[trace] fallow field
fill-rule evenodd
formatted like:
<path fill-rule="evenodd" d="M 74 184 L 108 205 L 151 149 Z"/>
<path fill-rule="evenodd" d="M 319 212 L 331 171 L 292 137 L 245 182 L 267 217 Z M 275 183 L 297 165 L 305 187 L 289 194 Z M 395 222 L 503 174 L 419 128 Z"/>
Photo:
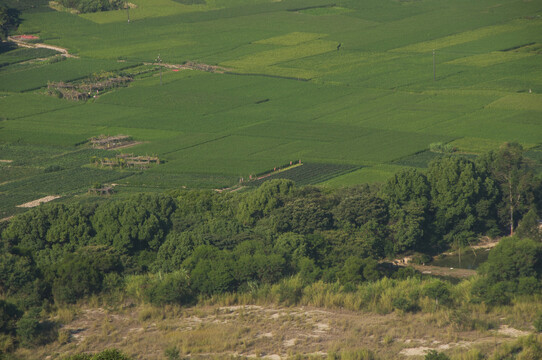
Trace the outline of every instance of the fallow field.
<path fill-rule="evenodd" d="M 134 192 L 198 187 L 219 189 L 291 161 L 303 161 L 293 176 L 300 183 L 339 186 L 384 180 L 400 168 L 410 166 L 423 168 L 435 154 L 428 151 L 430 143 L 449 143 L 465 154 L 474 155 L 513 140 L 522 144 L 533 159 L 542 159 L 542 2 L 531 0 L 403 0 L 208 0 L 203 4 L 188 5 L 182 0 L 134 0 L 128 23 L 126 10 L 81 14 L 53 10 L 45 4 L 22 10 L 22 22 L 16 33 L 38 35 L 39 42 L 64 48 L 75 57 L 61 58 L 53 50 L 16 48 L 3 44 L 0 52 L 0 219 L 22 210 L 17 205 L 49 195 L 74 196 L 84 194 L 93 183 L 116 184 L 117 196 Z M 103 92 L 84 101 L 60 99 L 46 94 L 49 82 L 75 83 L 101 72 L 134 76 L 130 85 Z M 111 169 L 91 166 L 91 157 L 114 157 L 118 152 L 159 156 L 161 164 L 145 169 Z M 130 135 L 137 145 L 112 151 L 91 148 L 88 139 L 101 135 Z M 192 66 L 158 69 L 157 56 L 163 64 Z"/>

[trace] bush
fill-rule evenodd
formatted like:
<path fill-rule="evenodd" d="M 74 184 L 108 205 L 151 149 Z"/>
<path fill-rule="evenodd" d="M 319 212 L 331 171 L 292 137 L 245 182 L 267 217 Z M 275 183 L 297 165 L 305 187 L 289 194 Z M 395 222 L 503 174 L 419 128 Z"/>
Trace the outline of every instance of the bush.
<path fill-rule="evenodd" d="M 166 304 L 185 304 L 191 302 L 193 298 L 186 272 L 182 271 L 178 271 L 176 272 L 157 277 L 151 282 L 150 286 L 146 289 L 145 293 L 147 300 L 153 305 L 160 306 Z"/>
<path fill-rule="evenodd" d="M 40 308 L 33 308 L 24 314 L 21 318 L 17 323 L 17 329 L 16 331 L 19 342 L 25 347 L 29 347 L 36 344 L 40 330 Z"/>
<path fill-rule="evenodd" d="M 436 304 L 441 304 L 446 305 L 450 304 L 452 301 L 451 295 L 448 284 L 443 281 L 435 279 L 425 285 L 422 290 L 423 294 L 424 295 L 432 299 L 435 299 Z"/>
<path fill-rule="evenodd" d="M 392 304 L 394 308 L 404 312 L 415 312 L 419 310 L 418 304 L 405 296 L 401 295 L 393 299 Z"/>
<path fill-rule="evenodd" d="M 427 360 L 450 360 L 450 358 L 446 355 L 444 353 L 440 353 L 435 350 L 432 350 L 427 353 L 424 359 Z"/>

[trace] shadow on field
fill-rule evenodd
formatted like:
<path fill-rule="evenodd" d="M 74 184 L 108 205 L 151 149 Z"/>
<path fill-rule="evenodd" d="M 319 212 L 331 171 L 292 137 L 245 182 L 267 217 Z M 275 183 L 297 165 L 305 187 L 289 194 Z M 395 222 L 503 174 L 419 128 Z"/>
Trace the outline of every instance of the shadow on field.
<path fill-rule="evenodd" d="M 0 54 L 13 50 L 17 48 L 17 45 L 13 43 L 9 42 L 0 42 Z"/>

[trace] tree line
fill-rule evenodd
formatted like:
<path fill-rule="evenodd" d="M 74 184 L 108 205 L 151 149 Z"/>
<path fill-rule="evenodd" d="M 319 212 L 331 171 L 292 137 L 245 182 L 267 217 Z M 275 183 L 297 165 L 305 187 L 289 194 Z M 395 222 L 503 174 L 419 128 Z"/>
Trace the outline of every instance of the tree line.
<path fill-rule="evenodd" d="M 423 171 L 411 168 L 400 171 L 383 184 L 358 186 L 333 190 L 309 186 L 298 187 L 290 180 L 269 180 L 253 191 L 229 193 L 199 190 L 172 191 L 164 194 L 138 194 L 126 199 L 90 203 L 47 204 L 17 216 L 0 229 L 0 339 L 12 339 L 11 345 L 45 342 L 38 310 L 52 304 L 69 304 L 94 294 L 113 294 L 120 291 L 132 294 L 154 305 L 195 303 L 201 298 L 225 293 L 250 291 L 260 286 L 275 284 L 294 275 L 303 287 L 318 282 L 341 285 L 342 292 L 384 277 L 404 278 L 417 275 L 412 269 L 388 269 L 379 260 L 410 252 L 433 254 L 474 243 L 480 236 L 517 235 L 500 243 L 480 271 L 482 279 L 472 285 L 472 300 L 490 304 L 507 304 L 513 294 L 539 294 L 542 275 L 542 247 L 537 210 L 542 204 L 542 185 L 518 144 L 504 144 L 500 149 L 480 156 L 474 160 L 455 155 L 438 157 Z M 397 297 L 394 306 L 405 311 L 415 311 L 416 305 L 405 297 Z M 447 285 L 437 284 L 427 293 L 445 299 Z M 286 288 L 283 295 L 295 297 L 299 288 Z"/>

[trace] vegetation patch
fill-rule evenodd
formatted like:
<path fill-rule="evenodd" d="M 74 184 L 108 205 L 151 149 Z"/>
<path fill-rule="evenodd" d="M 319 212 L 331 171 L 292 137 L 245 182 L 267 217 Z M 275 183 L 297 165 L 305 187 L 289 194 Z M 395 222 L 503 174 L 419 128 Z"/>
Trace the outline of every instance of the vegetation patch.
<path fill-rule="evenodd" d="M 333 15 L 341 14 L 351 12 L 352 10 L 348 8 L 337 6 L 327 6 L 325 7 L 318 7 L 299 10 L 298 12 L 305 14 L 316 16 L 320 16 Z"/>
<path fill-rule="evenodd" d="M 300 185 L 317 184 L 359 169 L 359 166 L 340 164 L 312 163 L 304 163 L 299 166 L 285 169 L 287 171 L 276 171 L 255 177 L 256 179 L 245 183 L 251 186 L 260 186 L 263 182 L 274 179 L 286 179 L 291 180 Z"/>
<path fill-rule="evenodd" d="M 258 44 L 280 45 L 285 46 L 294 46 L 303 43 L 319 39 L 326 36 L 326 34 L 309 33 L 297 32 L 293 32 L 288 34 L 280 36 L 270 38 L 256 41 L 253 43 Z"/>
<path fill-rule="evenodd" d="M 92 97 L 97 98 L 100 93 L 121 86 L 127 86 L 134 78 L 127 76 L 115 75 L 112 73 L 102 72 L 86 80 L 74 83 L 54 82 L 47 83 L 47 94 L 53 96 L 70 100 L 85 100 Z"/>

